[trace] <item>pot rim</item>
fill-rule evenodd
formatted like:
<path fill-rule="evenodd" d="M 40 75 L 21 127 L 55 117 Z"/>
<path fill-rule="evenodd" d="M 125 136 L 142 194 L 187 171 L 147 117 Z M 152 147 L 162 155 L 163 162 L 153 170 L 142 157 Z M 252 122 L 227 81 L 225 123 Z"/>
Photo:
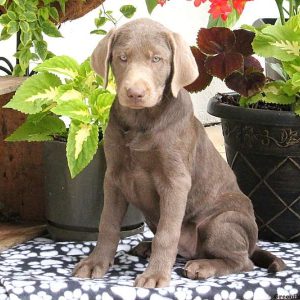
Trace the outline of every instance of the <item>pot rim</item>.
<path fill-rule="evenodd" d="M 257 124 L 277 126 L 289 126 L 300 127 L 300 117 L 296 116 L 294 112 L 286 111 L 280 111 L 260 109 L 248 108 L 226 104 L 220 102 L 220 94 L 218 94 L 209 100 L 207 112 L 212 115 L 218 117 L 222 119 L 229 119 L 242 122 L 243 123 Z M 237 95 L 239 94 L 233 93 L 225 93 L 232 95 Z"/>

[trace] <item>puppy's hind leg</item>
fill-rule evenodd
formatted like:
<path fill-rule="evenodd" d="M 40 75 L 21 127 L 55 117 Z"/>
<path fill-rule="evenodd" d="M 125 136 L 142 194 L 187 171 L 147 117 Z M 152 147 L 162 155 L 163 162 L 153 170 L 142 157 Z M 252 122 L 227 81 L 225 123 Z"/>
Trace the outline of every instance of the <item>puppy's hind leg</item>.
<path fill-rule="evenodd" d="M 202 239 L 201 252 L 205 254 L 205 259 L 201 259 L 191 260 L 186 263 L 184 270 L 184 274 L 191 279 L 205 279 L 214 276 L 221 276 L 241 272 L 249 271 L 253 269 L 253 264 L 249 258 L 249 251 L 250 253 L 254 250 L 256 239 L 256 234 L 257 230 L 255 222 L 249 221 L 249 216 L 238 212 L 228 211 L 219 215 L 211 221 L 203 231 L 199 233 L 205 239 Z"/>
<path fill-rule="evenodd" d="M 151 254 L 151 251 L 152 241 L 142 241 L 130 251 L 130 254 L 141 257 L 142 258 L 149 258 Z"/>

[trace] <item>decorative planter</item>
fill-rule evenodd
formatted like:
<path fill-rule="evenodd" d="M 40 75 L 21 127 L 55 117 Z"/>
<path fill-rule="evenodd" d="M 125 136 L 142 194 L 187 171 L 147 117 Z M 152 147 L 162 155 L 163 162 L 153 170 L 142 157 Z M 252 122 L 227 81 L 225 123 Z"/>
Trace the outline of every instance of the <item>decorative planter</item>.
<path fill-rule="evenodd" d="M 221 95 L 217 95 L 209 101 L 208 112 L 213 115 L 221 118 L 226 151 L 227 160 L 237 177 L 238 183 L 242 191 L 252 200 L 259 229 L 259 238 L 264 240 L 277 241 L 300 242 L 300 119 L 291 112 L 264 110 L 245 108 L 224 104 L 220 102 Z"/>
<path fill-rule="evenodd" d="M 103 205 L 103 182 L 106 166 L 103 148 L 100 144 L 98 151 L 93 160 L 78 176 L 73 179 L 70 176 L 65 153 L 67 145 L 63 142 L 54 141 L 45 143 L 44 153 L 45 185 L 46 213 L 46 217 L 48 225 L 48 229 L 52 237 L 57 240 L 97 240 L 99 219 Z M 131 205 L 128 209 L 122 225 L 122 237 L 138 233 L 143 230 L 143 217 L 141 213 Z"/>

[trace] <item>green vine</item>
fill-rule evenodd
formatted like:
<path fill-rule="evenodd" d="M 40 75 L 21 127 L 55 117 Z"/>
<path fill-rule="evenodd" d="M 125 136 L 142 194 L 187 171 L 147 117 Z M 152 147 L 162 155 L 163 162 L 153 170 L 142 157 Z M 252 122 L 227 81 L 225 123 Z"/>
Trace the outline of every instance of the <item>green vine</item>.
<path fill-rule="evenodd" d="M 62 37 L 62 36 L 55 24 L 59 22 L 59 14 L 57 8 L 53 6 L 54 2 L 59 3 L 60 8 L 64 13 L 67 0 L 45 0 L 41 1 L 37 0 L 15 0 L 11 2 L 6 0 L 2 0 L 1 4 L 5 7 L 6 12 L 0 16 L 0 23 L 3 27 L 0 36 L 0 41 L 8 39 L 19 32 L 20 32 L 20 44 L 14 56 L 18 59 L 19 64 L 14 68 L 13 75 L 20 76 L 25 74 L 31 60 L 44 60 L 53 56 L 52 52 L 49 52 L 47 42 L 44 40 L 43 33 L 51 37 Z"/>

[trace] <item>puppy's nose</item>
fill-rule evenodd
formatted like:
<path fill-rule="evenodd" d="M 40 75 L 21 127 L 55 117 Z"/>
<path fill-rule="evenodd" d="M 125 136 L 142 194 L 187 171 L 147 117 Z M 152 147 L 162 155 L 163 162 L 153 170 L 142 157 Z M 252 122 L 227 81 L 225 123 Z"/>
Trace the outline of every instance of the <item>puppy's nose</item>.
<path fill-rule="evenodd" d="M 137 88 L 131 88 L 127 89 L 127 96 L 132 100 L 137 101 L 141 101 L 145 95 L 145 90 L 143 88 L 139 88 L 135 87 Z"/>

